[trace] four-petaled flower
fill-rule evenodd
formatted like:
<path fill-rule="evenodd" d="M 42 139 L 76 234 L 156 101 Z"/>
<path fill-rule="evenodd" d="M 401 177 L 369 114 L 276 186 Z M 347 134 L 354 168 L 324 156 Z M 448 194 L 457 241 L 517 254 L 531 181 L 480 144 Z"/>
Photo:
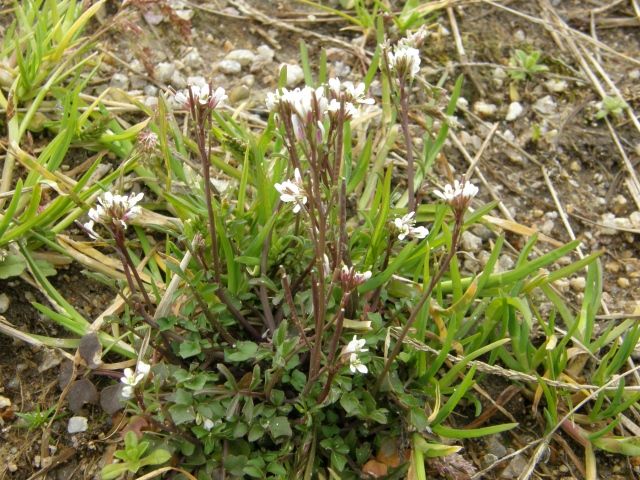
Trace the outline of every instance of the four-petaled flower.
<path fill-rule="evenodd" d="M 280 200 L 286 203 L 295 203 L 293 210 L 294 213 L 298 213 L 307 202 L 307 195 L 304 188 L 300 172 L 297 167 L 294 171 L 294 180 L 287 180 L 281 183 L 276 183 L 275 186 L 276 190 L 280 193 Z"/>
<path fill-rule="evenodd" d="M 361 273 L 356 271 L 354 267 L 349 267 L 344 265 L 340 272 L 340 280 L 343 286 L 344 290 L 350 291 L 356 288 L 364 283 L 371 278 L 372 274 L 371 271 L 366 271 Z"/>
<path fill-rule="evenodd" d="M 150 365 L 141 361 L 137 364 L 135 372 L 130 368 L 125 368 L 123 377 L 119 380 L 125 385 L 121 391 L 122 398 L 128 399 L 133 396 L 134 388 L 150 371 Z"/>
<path fill-rule="evenodd" d="M 352 353 L 349 358 L 349 367 L 351 372 L 354 373 L 358 372 L 363 374 L 367 374 L 368 370 L 367 366 L 363 364 L 357 354 Z"/>
<path fill-rule="evenodd" d="M 89 210 L 88 215 L 91 220 L 83 225 L 94 239 L 100 236 L 93 230 L 95 223 L 100 223 L 109 228 L 121 228 L 126 229 L 129 221 L 141 213 L 141 208 L 137 205 L 145 195 L 141 192 L 137 194 L 123 195 L 115 195 L 107 191 L 100 196 L 97 200 L 97 205 Z"/>
<path fill-rule="evenodd" d="M 398 44 L 393 50 L 387 52 L 387 62 L 390 70 L 398 74 L 399 77 L 413 79 L 420 69 L 420 54 L 418 49 L 402 44 Z"/>
<path fill-rule="evenodd" d="M 411 212 L 401 217 L 394 218 L 394 226 L 398 233 L 398 239 L 402 241 L 408 236 L 411 236 L 418 239 L 423 239 L 428 235 L 429 231 L 426 227 L 420 226 L 415 228 L 414 212 Z"/>
<path fill-rule="evenodd" d="M 200 83 L 198 84 L 189 85 L 186 90 L 175 93 L 174 99 L 177 104 L 186 108 L 197 107 L 206 107 L 210 109 L 214 109 L 223 104 L 224 100 L 228 98 L 223 87 L 218 87 L 215 91 L 211 92 L 211 87 L 205 83 Z"/>
<path fill-rule="evenodd" d="M 477 187 L 466 180 L 461 181 L 455 180 L 453 184 L 447 184 L 442 191 L 434 191 L 435 195 L 446 202 L 458 213 L 463 212 L 468 206 L 471 200 L 479 191 Z"/>
<path fill-rule="evenodd" d="M 347 345 L 344 349 L 343 354 L 358 354 L 362 352 L 367 352 L 369 349 L 363 348 L 367 342 L 363 339 L 358 339 L 356 335 L 354 335 L 353 338 Z"/>
<path fill-rule="evenodd" d="M 343 99 L 347 102 L 351 102 L 359 104 L 374 104 L 374 99 L 365 96 L 365 92 L 366 88 L 364 83 L 362 82 L 356 85 L 349 81 L 343 82 L 338 78 L 332 78 L 328 80 L 329 94 L 334 99 Z"/>

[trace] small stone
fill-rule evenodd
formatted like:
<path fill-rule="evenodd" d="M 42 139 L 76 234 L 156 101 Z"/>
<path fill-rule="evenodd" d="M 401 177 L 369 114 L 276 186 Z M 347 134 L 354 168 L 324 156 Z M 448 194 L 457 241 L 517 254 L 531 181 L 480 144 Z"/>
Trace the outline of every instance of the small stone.
<path fill-rule="evenodd" d="M 248 98 L 250 94 L 250 91 L 248 87 L 244 85 L 240 85 L 231 89 L 229 93 L 229 104 L 235 104 L 239 102 Z"/>
<path fill-rule="evenodd" d="M 242 66 L 247 66 L 251 64 L 254 60 L 256 56 L 251 50 L 243 49 L 237 49 L 230 52 L 225 56 L 225 60 L 229 60 L 238 62 Z"/>
<path fill-rule="evenodd" d="M 559 279 L 554 282 L 554 284 L 559 291 L 563 293 L 567 292 L 568 291 L 570 286 L 570 282 L 568 280 L 564 279 Z"/>
<path fill-rule="evenodd" d="M 505 118 L 506 121 L 512 121 L 516 119 L 523 113 L 524 109 L 522 105 L 518 102 L 512 102 L 509 106 L 508 111 Z"/>
<path fill-rule="evenodd" d="M 271 48 L 268 46 L 263 44 L 258 47 L 256 51 L 257 51 L 257 57 L 262 58 L 260 59 L 271 61 L 273 60 L 275 55 L 275 51 Z"/>
<path fill-rule="evenodd" d="M 240 82 L 244 85 L 248 87 L 252 87 L 255 83 L 255 76 L 252 74 L 247 74 L 240 79 Z"/>
<path fill-rule="evenodd" d="M 507 455 L 507 449 L 504 445 L 501 435 L 497 434 L 489 436 L 485 438 L 486 445 L 486 449 L 487 453 L 497 457 L 497 459 L 501 458 Z"/>
<path fill-rule="evenodd" d="M 545 82 L 545 86 L 550 92 L 555 93 L 560 93 L 566 90 L 568 86 L 568 83 L 564 80 L 549 79 Z"/>
<path fill-rule="evenodd" d="M 555 222 L 551 219 L 547 219 L 539 228 L 540 231 L 546 235 L 550 235 L 551 233 L 555 227 Z"/>
<path fill-rule="evenodd" d="M 18 470 L 18 466 L 14 463 L 13 462 L 9 462 L 8 464 L 7 462 L 7 468 L 9 472 L 14 473 Z"/>
<path fill-rule="evenodd" d="M 148 96 L 156 96 L 158 92 L 158 88 L 154 85 L 149 84 L 144 87 L 144 94 Z"/>
<path fill-rule="evenodd" d="M 5 397 L 0 395 L 0 410 L 1 410 L 8 407 L 12 404 L 9 398 Z"/>
<path fill-rule="evenodd" d="M 571 264 L 572 262 L 572 260 L 570 256 L 561 256 L 557 261 L 558 265 L 563 266 L 567 266 Z"/>
<path fill-rule="evenodd" d="M 474 112 L 482 116 L 491 116 L 495 114 L 497 110 L 497 106 L 483 101 L 478 101 L 474 103 L 473 108 Z"/>
<path fill-rule="evenodd" d="M 515 264 L 513 259 L 508 255 L 504 254 L 499 257 L 497 264 L 497 269 L 498 271 L 503 272 L 511 270 Z"/>
<path fill-rule="evenodd" d="M 154 76 L 158 81 L 167 83 L 172 77 L 176 69 L 174 62 L 162 62 L 157 64 L 154 70 Z"/>
<path fill-rule="evenodd" d="M 527 459 L 523 456 L 519 454 L 514 457 L 503 471 L 500 476 L 500 478 L 509 479 L 518 478 L 522 472 L 526 469 L 528 464 Z"/>
<path fill-rule="evenodd" d="M 303 70 L 299 65 L 295 64 L 282 64 L 280 68 L 286 67 L 287 71 L 286 76 L 286 87 L 292 87 L 300 83 L 304 78 L 304 74 Z"/>
<path fill-rule="evenodd" d="M 586 281 L 585 277 L 575 277 L 570 280 L 570 285 L 573 290 L 577 292 L 583 291 L 585 287 L 586 283 Z"/>
<path fill-rule="evenodd" d="M 234 60 L 228 60 L 224 59 L 218 63 L 218 70 L 226 74 L 235 74 L 240 73 L 242 67 L 240 63 Z"/>
<path fill-rule="evenodd" d="M 180 71 L 176 70 L 173 74 L 170 80 L 171 85 L 177 89 L 183 89 L 187 87 L 188 85 L 186 80 L 184 76 Z"/>
<path fill-rule="evenodd" d="M 152 108 L 157 106 L 158 104 L 158 100 L 157 96 L 148 96 L 147 98 L 146 96 L 143 102 L 147 107 L 151 107 Z"/>
<path fill-rule="evenodd" d="M 0 314 L 4 314 L 9 308 L 10 304 L 10 300 L 9 296 L 5 293 L 1 293 L 3 294 L 0 294 Z"/>
<path fill-rule="evenodd" d="M 57 366 L 61 363 L 63 358 L 61 354 L 57 350 L 51 349 L 47 349 L 43 351 L 38 367 L 38 371 L 41 373 Z"/>
<path fill-rule="evenodd" d="M 630 280 L 625 277 L 620 277 L 619 279 L 618 277 L 617 283 L 620 288 L 628 288 L 630 285 Z"/>
<path fill-rule="evenodd" d="M 488 240 L 493 236 L 493 232 L 488 228 L 484 225 L 481 224 L 477 224 L 470 228 L 472 232 L 479 237 L 484 240 Z"/>
<path fill-rule="evenodd" d="M 115 88 L 119 88 L 125 90 L 129 87 L 129 78 L 127 75 L 120 73 L 116 73 L 111 76 L 110 82 L 110 86 Z"/>
<path fill-rule="evenodd" d="M 575 161 L 572 161 L 569 167 L 571 171 L 576 172 L 580 172 L 582 169 L 580 164 L 578 161 L 574 160 Z"/>
<path fill-rule="evenodd" d="M 478 252 L 482 246 L 482 239 L 475 235 L 469 231 L 465 230 L 462 234 L 461 239 L 461 244 L 464 250 L 470 252 Z"/>
<path fill-rule="evenodd" d="M 539 113 L 543 115 L 550 115 L 555 113 L 557 106 L 555 100 L 549 94 L 537 100 L 533 105 L 533 109 Z"/>
<path fill-rule="evenodd" d="M 520 29 L 514 33 L 514 40 L 518 42 L 523 42 L 526 40 L 526 36 L 524 31 Z"/>
<path fill-rule="evenodd" d="M 461 96 L 457 99 L 456 106 L 459 109 L 467 109 L 469 104 L 468 100 L 465 98 Z"/>
<path fill-rule="evenodd" d="M 624 212 L 626 209 L 628 202 L 628 201 L 623 195 L 619 194 L 613 198 L 613 200 L 612 211 L 616 214 L 620 214 Z"/>
<path fill-rule="evenodd" d="M 621 267 L 620 263 L 613 261 L 605 263 L 605 269 L 610 272 L 614 273 L 618 273 L 620 271 Z"/>
<path fill-rule="evenodd" d="M 88 429 L 88 422 L 87 418 L 80 416 L 74 416 L 69 419 L 67 431 L 71 434 L 83 432 Z"/>
<path fill-rule="evenodd" d="M 138 73 L 143 73 L 145 70 L 144 65 L 139 60 L 135 59 L 128 64 L 130 68 L 133 72 Z"/>
<path fill-rule="evenodd" d="M 503 68 L 499 67 L 498 67 L 493 70 L 492 75 L 492 80 L 494 85 L 498 88 L 502 87 L 507 77 L 507 73 Z"/>
<path fill-rule="evenodd" d="M 192 68 L 196 68 L 201 65 L 202 59 L 198 50 L 193 48 L 185 55 L 183 60 L 185 65 Z"/>

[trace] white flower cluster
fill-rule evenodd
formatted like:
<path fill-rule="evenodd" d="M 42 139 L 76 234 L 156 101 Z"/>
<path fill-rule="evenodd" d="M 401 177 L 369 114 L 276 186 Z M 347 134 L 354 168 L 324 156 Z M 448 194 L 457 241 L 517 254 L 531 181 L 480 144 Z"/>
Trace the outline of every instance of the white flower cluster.
<path fill-rule="evenodd" d="M 354 373 L 358 372 L 364 374 L 368 373 L 368 369 L 366 365 L 363 364 L 359 356 L 360 353 L 367 352 L 369 349 L 363 348 L 367 342 L 363 339 L 358 339 L 356 335 L 354 335 L 352 340 L 343 348 L 342 355 L 349 355 L 349 367 L 351 372 Z"/>
<path fill-rule="evenodd" d="M 412 80 L 419 71 L 420 69 L 420 53 L 418 49 L 404 44 L 399 44 L 394 47 L 393 51 L 389 50 L 387 53 L 387 62 L 390 70 L 399 76 Z"/>
<path fill-rule="evenodd" d="M 340 272 L 340 280 L 343 286 L 346 291 L 350 291 L 356 288 L 364 283 L 371 278 L 372 274 L 371 271 L 366 271 L 362 273 L 356 271 L 354 267 L 349 267 L 344 265 Z"/>
<path fill-rule="evenodd" d="M 202 81 L 197 81 L 190 85 L 184 90 L 175 93 L 174 98 L 175 102 L 180 106 L 188 109 L 192 106 L 201 107 L 205 107 L 210 109 L 214 109 L 222 105 L 224 101 L 228 98 L 224 88 L 219 87 L 214 91 L 212 93 L 210 85 Z"/>
<path fill-rule="evenodd" d="M 97 205 L 89 210 L 90 221 L 83 225 L 94 239 L 100 236 L 93 230 L 96 222 L 109 227 L 114 225 L 126 229 L 128 224 L 131 219 L 140 214 L 141 209 L 137 204 L 145 196 L 142 192 L 137 194 L 123 195 L 115 195 L 108 191 L 97 198 Z"/>
<path fill-rule="evenodd" d="M 150 365 L 143 362 L 139 361 L 134 372 L 131 368 L 125 368 L 123 377 L 120 379 L 124 386 L 121 391 L 121 396 L 126 399 L 133 397 L 134 387 L 141 382 L 146 375 L 150 372 Z"/>
<path fill-rule="evenodd" d="M 449 204 L 453 205 L 461 202 L 467 204 L 478 193 L 479 189 L 470 182 L 463 180 L 462 182 L 455 180 L 453 184 L 447 184 L 442 191 L 434 190 L 434 194 Z"/>
<path fill-rule="evenodd" d="M 356 118 L 360 113 L 356 105 L 367 104 L 374 104 L 374 99 L 365 97 L 365 86 L 363 82 L 355 86 L 352 82 L 342 82 L 337 78 L 330 78 L 327 85 L 314 88 L 307 86 L 290 90 L 284 88 L 279 91 L 268 93 L 266 99 L 266 106 L 271 111 L 283 115 L 291 115 L 291 121 L 295 132 L 298 137 L 303 134 L 306 126 L 312 123 L 316 125 L 320 131 L 324 133 L 323 121 L 326 114 L 333 118 L 340 111 L 342 102 L 344 105 L 344 115 L 347 120 Z"/>
<path fill-rule="evenodd" d="M 287 180 L 281 183 L 276 183 L 275 186 L 276 190 L 280 193 L 280 200 L 286 203 L 295 203 L 293 210 L 294 213 L 298 213 L 307 202 L 307 195 L 303 183 L 299 169 L 297 167 L 294 171 L 294 180 Z"/>
<path fill-rule="evenodd" d="M 420 226 L 415 228 L 415 221 L 414 216 L 415 212 L 411 212 L 403 216 L 395 218 L 393 224 L 398 233 L 398 239 L 402 241 L 409 236 L 419 239 L 423 239 L 428 235 L 429 231 L 426 227 Z"/>
<path fill-rule="evenodd" d="M 330 100 L 328 108 L 330 115 L 337 115 L 340 111 L 342 105 L 344 105 L 344 114 L 346 119 L 350 120 L 358 117 L 361 114 L 356 105 L 372 105 L 375 99 L 365 96 L 365 84 L 362 82 L 356 85 L 349 81 L 343 82 L 337 78 L 331 78 L 328 82 L 328 93 Z"/>

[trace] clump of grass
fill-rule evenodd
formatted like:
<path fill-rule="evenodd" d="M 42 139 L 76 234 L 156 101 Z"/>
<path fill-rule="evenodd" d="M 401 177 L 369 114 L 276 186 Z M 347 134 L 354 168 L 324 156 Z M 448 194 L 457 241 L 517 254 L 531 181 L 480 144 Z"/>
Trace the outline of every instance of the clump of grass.
<path fill-rule="evenodd" d="M 599 251 L 556 270 L 553 263 L 577 248 L 577 240 L 540 255 L 533 252 L 538 238 L 530 237 L 510 272 L 496 269 L 506 239 L 497 234 L 484 270 L 475 277 L 462 276 L 459 263 L 461 235 L 495 207 L 475 199 L 478 191 L 468 178 L 453 179 L 440 191 L 426 180 L 447 136 L 463 80 L 455 82 L 445 111 L 423 110 L 409 102 L 413 77 L 419 73 L 419 43 L 411 33 L 394 47 L 384 43 L 384 30 L 377 28 L 378 49 L 362 84 L 325 78 L 326 65 L 321 65 L 315 82 L 304 45 L 306 87 L 290 91 L 282 86 L 267 97 L 267 126 L 251 129 L 224 109 L 225 91 L 205 83 L 160 96 L 156 113 L 126 129 L 107 109 L 103 98 L 86 105 L 80 95 L 87 82 L 80 75 L 63 83 L 65 112 L 52 123 L 50 143 L 37 158 L 20 147 L 20 136 L 14 137 L 10 152 L 29 172 L 17 181 L 0 221 L 0 244 L 9 250 L 0 266 L 5 275 L 26 274 L 46 295 L 51 304 L 34 306 L 81 340 L 65 340 L 21 334 L 31 341 L 77 350 L 63 395 L 71 407 L 95 400 L 78 395 L 88 389 L 97 392 L 97 376 L 114 376 L 108 352 L 131 359 L 120 380 L 100 391 L 102 407 L 110 414 L 123 408 L 128 430 L 116 463 L 104 467 L 103 478 L 113 478 L 167 463 L 179 466 L 187 478 L 313 478 L 357 478 L 372 471 L 426 478 L 429 469 L 464 478 L 476 469 L 458 454 L 463 440 L 512 430 L 517 423 L 496 423 L 467 429 L 469 407 L 482 408 L 473 388 L 480 371 L 505 373 L 523 383 L 522 390 L 540 410 L 547 434 L 561 428 L 593 455 L 593 448 L 636 455 L 634 439 L 615 434 L 626 411 L 637 407 L 638 393 L 611 379 L 623 372 L 640 333 L 632 319 L 595 328 L 602 287 Z M 42 262 L 42 251 L 71 256 L 118 295 L 108 321 L 88 322 L 48 280 L 55 264 Z M 104 155 L 98 154 L 76 180 L 59 170 L 64 154 L 73 146 L 101 152 L 107 149 L 123 161 L 96 183 L 94 174 Z M 585 268 L 589 271 L 580 311 L 572 311 L 553 284 Z M 429 116 L 426 126 L 441 121 L 438 130 L 424 132 L 424 152 L 415 152 L 409 113 Z M 394 166 L 385 162 L 399 131 L 403 132 L 407 188 Z M 576 387 L 594 394 L 584 402 L 584 412 L 565 422 L 563 415 L 575 406 Z M 381 70 L 383 109 L 368 94 L 368 85 Z M 123 177 L 134 171 L 144 192 L 128 192 Z M 40 209 L 45 185 L 57 193 Z M 18 132 L 27 117 L 16 114 Z"/>

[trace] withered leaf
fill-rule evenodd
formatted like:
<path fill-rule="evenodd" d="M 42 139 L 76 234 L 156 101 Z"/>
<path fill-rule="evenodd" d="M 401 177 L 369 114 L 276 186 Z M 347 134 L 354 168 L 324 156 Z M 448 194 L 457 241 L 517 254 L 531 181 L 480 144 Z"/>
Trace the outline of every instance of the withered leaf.
<path fill-rule="evenodd" d="M 98 400 L 98 393 L 96 388 L 90 380 L 84 378 L 73 382 L 68 392 L 67 397 L 70 409 L 77 414 L 80 412 L 85 403 L 96 403 Z"/>
<path fill-rule="evenodd" d="M 102 408 L 106 413 L 111 415 L 116 412 L 123 408 L 123 402 L 121 399 L 121 390 L 124 385 L 122 384 L 115 384 L 107 387 L 102 390 L 100 396 L 100 404 Z"/>
<path fill-rule="evenodd" d="M 94 369 L 102 364 L 101 356 L 102 354 L 102 347 L 96 332 L 90 332 L 82 337 L 79 344 L 78 351 L 81 357 L 89 368 Z"/>
<path fill-rule="evenodd" d="M 66 360 L 61 363 L 58 379 L 59 387 L 62 391 L 69 383 L 73 374 L 73 362 L 70 360 Z"/>

